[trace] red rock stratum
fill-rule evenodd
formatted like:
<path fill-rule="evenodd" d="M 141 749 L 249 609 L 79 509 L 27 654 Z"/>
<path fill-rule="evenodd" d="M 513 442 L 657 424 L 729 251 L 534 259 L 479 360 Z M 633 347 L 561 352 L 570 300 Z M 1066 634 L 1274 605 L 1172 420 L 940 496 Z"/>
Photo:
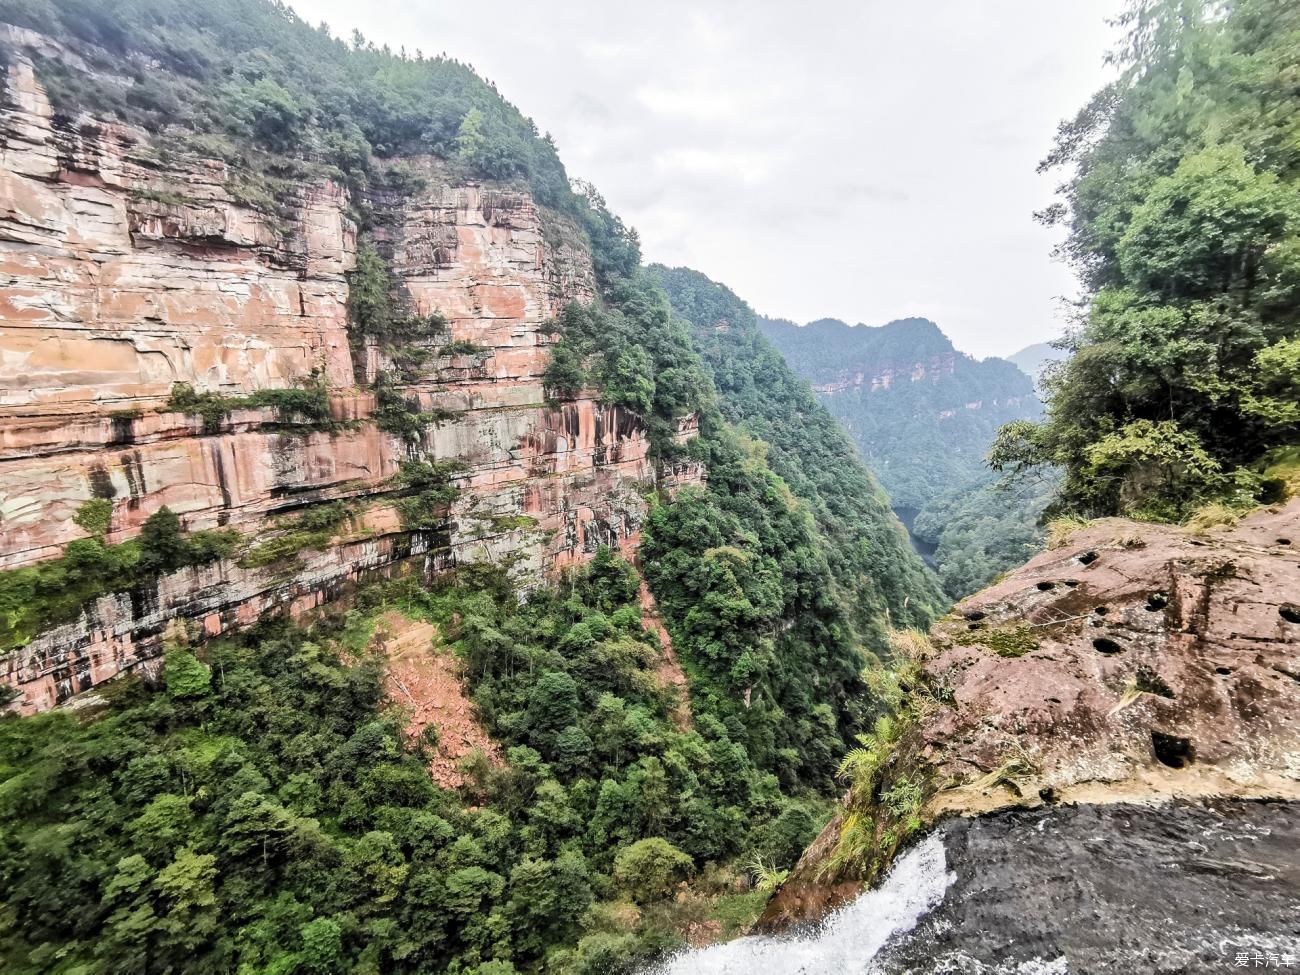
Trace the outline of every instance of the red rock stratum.
<path fill-rule="evenodd" d="M 952 814 L 973 815 L 1008 806 L 1149 801 L 1212 796 L 1300 800 L 1300 498 L 1283 507 L 1258 511 L 1231 528 L 1198 534 L 1176 527 L 1109 519 L 1095 521 L 964 603 L 933 627 L 921 673 L 929 705 L 899 743 L 881 778 L 927 782 L 926 820 Z M 861 886 L 853 877 L 820 876 L 838 835 L 838 816 L 804 856 L 766 911 L 762 924 L 769 929 L 812 918 L 857 894 Z"/>

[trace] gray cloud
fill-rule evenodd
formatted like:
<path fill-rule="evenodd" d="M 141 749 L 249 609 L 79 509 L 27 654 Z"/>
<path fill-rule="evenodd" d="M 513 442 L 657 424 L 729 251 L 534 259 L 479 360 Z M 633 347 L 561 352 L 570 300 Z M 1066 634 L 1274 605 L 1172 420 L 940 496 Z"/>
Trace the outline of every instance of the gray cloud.
<path fill-rule="evenodd" d="M 1063 320 L 1054 298 L 1077 290 L 1071 274 L 1049 257 L 1057 236 L 1032 222 L 1031 213 L 1048 203 L 1057 176 L 1034 173 L 1059 120 L 1073 113 L 1107 77 L 1101 58 L 1114 39 L 1106 22 L 1123 0 L 1044 3 L 1040 0 L 931 0 L 910 4 L 872 0 L 810 0 L 796 7 L 781 0 L 671 0 L 636 6 L 599 0 L 482 0 L 469 8 L 439 0 L 293 0 L 300 14 L 345 36 L 356 26 L 377 43 L 446 53 L 474 66 L 556 139 L 570 172 L 595 182 L 615 210 L 639 229 L 647 260 L 690 265 L 729 285 L 764 313 L 804 321 L 827 316 L 876 323 L 915 313 L 934 318 L 961 348 L 979 355 L 1003 354 L 1059 333 Z"/>

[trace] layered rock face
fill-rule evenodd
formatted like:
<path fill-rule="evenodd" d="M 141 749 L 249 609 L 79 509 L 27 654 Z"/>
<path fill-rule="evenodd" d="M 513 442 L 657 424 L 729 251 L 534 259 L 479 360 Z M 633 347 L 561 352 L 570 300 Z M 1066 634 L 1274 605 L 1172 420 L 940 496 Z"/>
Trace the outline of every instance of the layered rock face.
<path fill-rule="evenodd" d="M 937 806 L 965 811 L 985 805 L 1036 804 L 1045 801 L 1109 801 L 1130 797 L 1215 795 L 1300 797 L 1300 561 L 1294 546 L 1300 535 L 1300 499 L 1281 510 L 1255 514 L 1235 528 L 1197 536 L 1177 528 L 1105 519 L 1076 534 L 1065 546 L 1044 552 L 1010 577 L 960 604 L 952 617 L 937 624 L 931 637 L 938 651 L 926 665 L 926 674 L 952 701 L 921 724 L 922 755 L 938 781 L 961 782 L 973 768 L 983 773 L 1010 768 L 993 786 L 938 793 Z"/>
<path fill-rule="evenodd" d="M 365 201 L 381 209 L 394 274 L 415 312 L 445 316 L 447 326 L 404 396 L 441 417 L 410 443 L 375 426 L 372 382 L 386 365 L 382 351 L 349 332 L 346 296 L 357 243 L 348 192 L 329 180 L 297 187 L 270 207 L 245 190 L 245 174 L 153 145 L 143 132 L 87 119 L 57 119 L 28 62 L 10 67 L 0 128 L 0 567 L 14 569 L 59 556 L 69 542 L 87 535 L 73 518 L 91 498 L 113 503 L 107 542 L 126 541 L 163 505 L 178 513 L 187 531 L 229 526 L 253 540 L 284 532 L 284 516 L 323 502 L 346 501 L 349 517 L 328 545 L 287 562 L 249 569 L 230 559 L 170 574 L 136 589 L 99 598 L 75 621 L 51 629 L 0 660 L 5 682 L 22 690 L 21 710 L 40 710 L 158 654 L 167 620 L 188 616 L 212 636 L 271 612 L 299 613 L 329 602 L 366 578 L 410 572 L 427 575 L 466 560 L 493 560 L 527 587 L 592 555 L 600 544 L 631 545 L 645 509 L 644 491 L 701 479 L 693 465 L 662 471 L 651 459 L 642 419 L 589 397 L 548 405 L 541 382 L 552 338 L 543 327 L 567 301 L 591 299 L 594 275 L 580 235 L 518 190 L 453 182 L 434 160 L 408 160 L 424 187 L 406 196 Z M 310 382 L 326 386 L 332 422 L 290 423 L 273 408 L 236 408 L 216 422 L 167 409 L 175 383 L 234 397 Z M 406 530 L 394 507 L 395 475 L 407 460 L 457 461 L 459 497 L 445 526 Z M 476 346 L 474 353 L 439 356 L 438 349 L 455 342 Z M 679 437 L 694 436 L 694 418 L 683 418 Z"/>
<path fill-rule="evenodd" d="M 965 601 L 933 628 L 923 664 L 920 719 L 904 736 L 883 774 L 881 789 L 902 780 L 927 784 L 926 818 L 980 814 L 1011 807 L 1231 798 L 1300 800 L 1300 510 L 1300 498 L 1282 508 L 1258 512 L 1234 527 L 1197 535 L 1178 528 L 1105 518 L 1076 533 L 1065 545 L 1044 552 L 1002 581 Z M 817 916 L 856 894 L 862 885 L 853 879 L 822 876 L 839 834 L 839 816 L 807 852 L 764 916 L 770 928 Z"/>

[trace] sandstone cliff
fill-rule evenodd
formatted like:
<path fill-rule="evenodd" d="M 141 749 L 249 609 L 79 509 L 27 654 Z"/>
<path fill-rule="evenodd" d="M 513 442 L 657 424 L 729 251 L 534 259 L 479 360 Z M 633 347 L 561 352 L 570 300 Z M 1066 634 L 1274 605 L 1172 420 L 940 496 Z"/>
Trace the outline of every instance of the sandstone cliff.
<path fill-rule="evenodd" d="M 929 824 L 941 817 L 1060 803 L 1156 802 L 1207 797 L 1300 799 L 1300 556 L 1299 498 L 1283 508 L 1262 511 L 1229 528 L 1198 535 L 1179 528 L 1108 519 L 1093 523 L 988 589 L 966 600 L 934 627 L 920 659 L 903 720 L 912 720 L 870 783 L 856 783 L 846 808 L 874 828 L 878 844 L 890 845 L 902 829 L 883 808 L 900 783 L 916 784 L 925 798 L 918 818 Z M 858 872 L 834 869 L 832 855 L 846 817 L 841 814 L 807 852 L 763 917 L 771 929 L 811 918 L 857 894 L 862 885 Z M 883 861 L 868 865 L 868 876 L 878 875 Z"/>
<path fill-rule="evenodd" d="M 21 691 L 21 710 L 41 710 L 157 655 L 166 621 L 189 616 L 210 636 L 276 611 L 296 615 L 336 598 L 362 579 L 402 573 L 430 574 L 464 560 L 495 560 L 526 587 L 608 545 L 631 546 L 651 487 L 700 480 L 697 466 L 662 471 L 652 459 L 642 418 L 586 396 L 558 404 L 548 402 L 541 382 L 552 338 L 543 327 L 567 301 L 592 299 L 594 274 L 581 235 L 517 188 L 454 180 L 431 158 L 402 161 L 421 178 L 415 192 L 358 201 L 332 180 L 297 186 L 270 204 L 247 192 L 247 173 L 155 143 L 143 132 L 115 123 L 55 116 L 29 61 L 20 57 L 9 67 L 0 127 L 0 566 L 9 570 L 50 560 L 87 533 L 73 518 L 91 498 L 112 502 L 106 541 L 128 540 L 164 505 L 180 515 L 185 529 L 234 528 L 251 541 L 285 533 L 285 516 L 325 502 L 346 501 L 349 517 L 328 542 L 288 560 L 250 569 L 232 557 L 95 599 L 75 620 L 53 627 L 2 658 L 3 680 Z M 447 324 L 402 395 L 438 419 L 412 441 L 378 428 L 371 385 L 386 363 L 383 350 L 349 330 L 347 281 L 357 253 L 355 207 L 382 210 L 382 240 L 406 303 L 416 315 L 441 314 Z M 323 423 L 288 422 L 274 407 L 233 408 L 217 421 L 168 409 L 176 383 L 234 398 L 311 383 L 324 384 L 331 419 Z M 455 463 L 459 500 L 439 527 L 405 528 L 393 504 L 404 459 Z M 50 44 L 39 36 L 11 30 L 6 40 L 23 48 Z M 694 436 L 694 419 L 683 417 L 678 437 Z"/>

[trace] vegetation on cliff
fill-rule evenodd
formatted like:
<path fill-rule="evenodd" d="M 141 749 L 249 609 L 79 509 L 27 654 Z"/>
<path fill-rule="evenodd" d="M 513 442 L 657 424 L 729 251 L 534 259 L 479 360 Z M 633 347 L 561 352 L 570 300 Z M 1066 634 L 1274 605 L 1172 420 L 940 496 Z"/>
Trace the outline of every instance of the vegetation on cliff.
<path fill-rule="evenodd" d="M 935 323 L 913 317 L 874 328 L 827 319 L 800 326 L 785 321 L 761 319 L 761 330 L 797 372 L 819 386 L 844 386 L 820 399 L 852 435 L 895 506 L 918 509 L 953 487 L 979 480 L 986 472 L 984 456 L 1000 425 L 1013 419 L 1036 417 L 1040 411 L 1031 379 L 1006 360 L 994 358 L 978 360 L 957 351 Z"/>
<path fill-rule="evenodd" d="M 1263 474 L 1265 452 L 1300 439 L 1300 144 L 1296 137 L 1295 63 L 1300 51 L 1300 10 L 1286 0 L 1240 0 L 1231 4 L 1146 0 L 1127 13 L 1128 39 L 1117 57 L 1124 74 L 1095 95 L 1075 119 L 1063 124 L 1043 168 L 1072 167 L 1060 201 L 1041 216 L 1070 231 L 1063 250 L 1082 276 L 1089 298 L 1081 324 L 1066 337 L 1071 359 L 1047 372 L 1048 414 L 1042 423 L 1012 423 L 1002 431 L 993 454 L 997 468 L 1015 473 L 1049 464 L 1064 469 L 1057 509 L 1090 515 L 1119 513 L 1154 520 L 1180 520 L 1209 502 L 1240 509 L 1278 495 L 1279 486 Z"/>
<path fill-rule="evenodd" d="M 83 505 L 76 518 L 91 536 L 71 542 L 60 556 L 29 567 L 0 571 L 0 653 L 21 647 L 49 628 L 77 619 L 88 602 L 112 593 L 126 592 L 155 580 L 161 574 L 189 566 L 204 565 L 229 556 L 240 549 L 243 539 L 239 532 L 224 528 L 184 534 L 179 517 L 165 505 L 146 520 L 138 537 L 118 544 L 105 543 L 110 514 L 92 500 Z"/>
<path fill-rule="evenodd" d="M 586 389 L 643 417 L 659 462 L 704 461 L 708 486 L 652 496 L 641 559 L 691 686 L 690 724 L 656 671 L 663 656 L 643 623 L 637 571 L 609 554 L 523 600 L 497 569 L 463 564 L 431 590 L 408 580 L 361 592 L 355 614 L 308 630 L 282 625 L 192 648 L 173 634 L 161 675 L 133 675 L 104 688 L 106 700 L 81 711 L 0 721 L 0 967 L 19 972 L 165 970 L 202 972 L 617 971 L 678 942 L 691 924 L 731 933 L 762 906 L 736 863 L 788 868 L 822 823 L 836 761 L 876 716 L 860 671 L 885 645 L 885 618 L 923 624 L 942 600 L 893 525 L 881 495 L 827 417 L 760 338 L 751 348 L 697 350 L 691 322 L 674 313 L 659 278 L 640 266 L 638 240 L 590 187 L 570 184 L 549 140 L 464 65 L 336 41 L 265 0 L 133 0 L 109 10 L 83 0 L 0 0 L 0 19 L 56 36 L 76 57 L 37 56 L 37 72 L 61 114 L 121 118 L 160 133 L 160 151 L 225 158 L 230 192 L 273 218 L 306 181 L 332 176 L 347 185 L 361 235 L 347 313 L 354 350 L 379 353 L 374 423 L 402 439 L 403 468 L 382 490 L 394 496 L 404 530 L 425 531 L 446 525 L 457 468 L 425 450 L 425 428 L 440 418 L 407 393 L 430 357 L 477 351 L 448 339 L 439 316 L 415 314 L 389 264 L 393 210 L 419 188 L 419 177 L 394 157 L 435 155 L 439 174 L 527 186 L 549 222 L 564 213 L 591 254 L 598 296 L 560 316 L 547 384 L 557 400 Z M 289 571 L 302 550 L 328 544 L 350 520 L 347 503 L 309 503 L 256 540 L 229 533 L 183 536 L 174 514 L 123 546 L 75 541 L 62 559 L 2 578 L 15 641 L 76 615 L 90 598 L 160 572 L 239 553 L 243 568 Z M 480 720 L 504 748 L 504 765 L 476 761 L 458 792 L 438 789 L 423 765 L 437 734 L 404 742 L 368 640 L 375 615 L 396 608 L 432 622 L 459 659 Z M 281 424 L 327 424 L 329 399 L 320 383 L 248 398 L 174 389 L 173 407 L 203 417 L 209 433 L 237 406 L 277 407 Z M 97 536 L 108 527 L 102 504 L 79 514 L 77 524 Z M 676 433 L 693 413 L 702 433 L 687 446 Z M 806 416 L 812 432 L 801 440 L 781 419 Z"/>
<path fill-rule="evenodd" d="M 671 272 L 654 269 L 627 276 L 604 276 L 603 302 L 590 307 L 571 305 L 555 324 L 561 336 L 546 377 L 553 396 L 573 395 L 584 386 L 645 416 L 657 456 L 670 462 L 683 452 L 706 465 L 708 484 L 655 504 L 645 527 L 640 560 L 690 679 L 692 698 L 726 722 L 758 768 L 779 773 L 784 787 L 831 786 L 829 770 L 846 741 L 870 721 L 872 705 L 860 676 L 868 650 L 884 654 L 889 617 L 924 625 L 943 601 L 894 523 L 883 498 L 830 418 L 817 408 L 806 388 L 752 328 L 753 350 L 729 352 L 700 343 L 706 335 L 675 300 L 671 308 L 663 286 L 679 297 Z M 699 416 L 700 435 L 684 448 L 673 439 L 677 418 L 693 413 Z M 776 420 L 794 413 L 806 413 L 808 424 L 802 431 Z M 723 290 L 697 275 L 719 297 Z"/>
<path fill-rule="evenodd" d="M 106 5 L 93 0 L 1 0 L 0 20 L 44 33 L 78 48 L 93 74 L 64 59 L 50 58 L 39 67 L 57 107 L 74 113 L 87 108 L 159 131 L 170 128 L 194 136 L 211 136 L 202 145 L 230 153 L 238 163 L 266 162 L 248 154 L 258 152 L 332 169 L 352 180 L 368 180 L 373 159 L 428 152 L 450 160 L 471 176 L 525 180 L 539 201 L 564 210 L 578 206 L 553 142 L 468 66 L 443 57 L 378 48 L 357 34 L 348 43 L 304 22 L 285 4 L 271 0 L 218 0 L 188 5 L 171 0 L 134 0 Z M 280 178 L 293 179 L 293 169 L 277 163 Z"/>
<path fill-rule="evenodd" d="M 764 460 L 812 515 L 833 580 L 830 595 L 844 607 L 857 639 L 879 654 L 887 651 L 889 626 L 924 626 L 946 602 L 909 546 L 890 512 L 888 501 L 843 431 L 782 356 L 762 334 L 754 311 L 729 289 L 688 268 L 652 267 L 667 291 L 675 312 L 690 323 L 692 340 L 718 393 L 717 406 L 722 418 L 746 436 L 761 442 Z"/>
<path fill-rule="evenodd" d="M 309 632 L 285 626 L 264 627 L 244 640 L 210 643 L 198 655 L 176 640 L 158 681 L 129 677 L 109 686 L 107 708 L 0 721 L 0 883 L 7 911 L 0 927 L 0 962 L 7 971 L 368 972 L 517 971 L 608 972 L 673 943 L 686 924 L 753 917 L 762 904 L 716 864 L 741 856 L 790 864 L 819 828 L 820 802 L 784 796 L 776 776 L 755 766 L 733 721 L 697 708 L 694 727 L 682 731 L 670 719 L 674 696 L 654 678 L 655 638 L 641 628 L 635 570 L 606 552 L 561 590 L 543 591 L 521 604 L 496 570 L 478 569 L 433 592 L 402 582 L 369 593 L 354 614 Z M 482 721 L 508 747 L 504 766 L 478 761 L 462 794 L 438 789 L 425 770 L 421 752 L 436 742 L 402 740 L 402 714 L 384 705 L 383 660 L 367 651 L 373 617 L 396 606 L 436 623 L 461 656 Z M 677 882 L 691 877 L 695 893 L 677 897 Z"/>

